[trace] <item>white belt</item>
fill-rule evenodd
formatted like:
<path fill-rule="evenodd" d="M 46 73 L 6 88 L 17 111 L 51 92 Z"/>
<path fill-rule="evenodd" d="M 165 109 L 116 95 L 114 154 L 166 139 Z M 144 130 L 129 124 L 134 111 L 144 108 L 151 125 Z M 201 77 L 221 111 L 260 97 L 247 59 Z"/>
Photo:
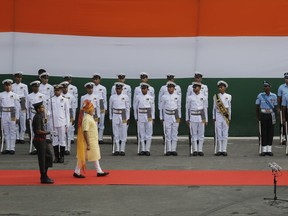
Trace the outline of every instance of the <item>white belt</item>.
<path fill-rule="evenodd" d="M 261 113 L 267 113 L 268 114 L 273 112 L 273 110 L 271 109 L 261 109 Z"/>
<path fill-rule="evenodd" d="M 193 115 L 201 115 L 202 110 L 194 110 L 196 111 L 191 111 L 190 114 Z"/>
<path fill-rule="evenodd" d="M 3 107 L 1 108 L 2 112 L 10 112 L 15 108 L 13 107 Z"/>
<path fill-rule="evenodd" d="M 165 114 L 170 115 L 175 115 L 176 111 L 174 110 L 167 110 L 166 108 L 165 113 Z"/>
<path fill-rule="evenodd" d="M 122 109 L 113 109 L 113 113 L 116 114 L 122 114 Z"/>

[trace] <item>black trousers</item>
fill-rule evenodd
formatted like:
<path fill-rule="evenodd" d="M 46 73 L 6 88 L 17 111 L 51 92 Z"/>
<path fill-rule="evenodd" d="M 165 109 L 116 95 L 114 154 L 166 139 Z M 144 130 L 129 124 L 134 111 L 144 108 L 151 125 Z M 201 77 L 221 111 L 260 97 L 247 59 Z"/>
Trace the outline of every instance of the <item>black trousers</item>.
<path fill-rule="evenodd" d="M 272 118 L 271 114 L 269 114 L 261 113 L 260 119 L 261 121 L 261 132 L 262 146 L 271 146 L 273 141 L 274 131 L 274 125 L 272 123 Z"/>
<path fill-rule="evenodd" d="M 53 158 L 52 153 L 49 147 L 49 144 L 47 144 L 46 140 L 40 141 L 33 140 L 33 144 L 37 151 L 39 167 L 40 171 L 40 173 L 46 173 L 47 169 L 53 165 Z"/>

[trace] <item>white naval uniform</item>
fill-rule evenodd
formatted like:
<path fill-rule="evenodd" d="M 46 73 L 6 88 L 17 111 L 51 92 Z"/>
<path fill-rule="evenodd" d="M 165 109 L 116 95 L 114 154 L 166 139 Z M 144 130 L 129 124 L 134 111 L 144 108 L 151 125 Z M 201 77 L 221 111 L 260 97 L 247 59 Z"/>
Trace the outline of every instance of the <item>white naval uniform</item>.
<path fill-rule="evenodd" d="M 207 109 L 208 107 L 208 86 L 204 84 L 201 84 L 201 88 L 200 93 L 204 94 L 205 97 L 206 95 L 207 101 L 206 99 L 206 103 L 205 105 Z M 187 99 L 187 97 L 193 94 L 191 93 L 194 93 L 193 90 L 193 85 L 189 85 L 187 88 L 186 97 L 186 101 Z"/>
<path fill-rule="evenodd" d="M 153 121 L 155 118 L 155 108 L 154 97 L 148 94 L 144 95 L 142 93 L 138 94 L 133 102 L 134 104 L 134 115 L 135 119 L 137 122 L 137 127 L 139 135 L 138 139 L 140 139 L 141 145 L 141 151 L 147 152 L 146 151 L 150 152 L 153 130 Z M 148 109 L 150 109 L 151 117 L 151 119 L 148 119 Z M 145 143 L 146 140 L 146 145 Z"/>
<path fill-rule="evenodd" d="M 134 89 L 133 104 L 133 108 L 134 106 L 134 102 L 137 96 L 142 94 L 141 88 L 141 84 L 140 86 L 138 86 Z M 149 86 L 147 94 L 153 97 L 154 100 L 155 98 L 155 91 L 153 87 L 151 86 Z"/>
<path fill-rule="evenodd" d="M 216 120 L 216 129 L 218 144 L 218 152 L 227 152 L 228 133 L 229 127 L 227 124 L 225 119 L 218 109 L 217 105 L 216 104 L 216 98 L 214 95 L 213 100 L 213 119 Z M 220 98 L 222 101 L 226 109 L 228 110 L 229 114 L 229 120 L 231 120 L 231 104 L 232 96 L 229 94 L 225 93 L 223 94 L 219 93 Z"/>
<path fill-rule="evenodd" d="M 71 84 L 69 84 L 68 87 L 68 93 L 72 94 L 75 98 L 76 104 L 75 112 L 76 114 L 76 110 L 78 107 L 78 91 L 77 87 Z M 75 129 L 75 125 L 76 124 L 72 125 L 71 136 L 72 134 L 72 140 L 74 140 Z"/>
<path fill-rule="evenodd" d="M 112 120 L 112 124 L 113 134 L 115 145 L 115 151 L 118 151 L 125 152 L 126 143 L 127 139 L 127 122 L 130 118 L 130 107 L 129 98 L 126 94 L 122 93 L 120 95 L 116 94 L 111 95 L 109 101 L 109 119 Z M 124 111 L 126 115 L 126 119 L 122 119 L 123 114 Z M 120 140 L 121 142 L 121 148 L 120 145 Z"/>
<path fill-rule="evenodd" d="M 99 141 L 102 141 L 103 139 L 104 127 L 105 113 L 107 110 L 107 92 L 106 87 L 100 84 L 96 85 L 94 85 L 93 90 L 93 94 L 95 94 L 98 96 L 100 107 L 100 117 L 98 123 L 98 137 Z"/>
<path fill-rule="evenodd" d="M 26 84 L 22 83 L 16 84 L 18 83 L 13 83 L 12 86 L 12 91 L 18 95 L 19 96 L 20 104 L 20 105 L 19 124 L 16 124 L 16 140 L 24 140 L 24 137 L 26 129 L 27 110 L 27 104 L 28 88 Z"/>
<path fill-rule="evenodd" d="M 3 129 L 5 142 L 6 146 L 6 150 L 11 151 L 15 151 L 16 135 L 16 120 L 19 119 L 20 106 L 19 97 L 17 94 L 11 91 L 9 92 L 4 91 L 0 93 L 0 106 L 1 128 Z M 16 118 L 12 119 L 10 118 L 14 115 L 15 115 L 14 117 Z"/>
<path fill-rule="evenodd" d="M 81 97 L 80 102 L 81 100 L 81 109 L 83 104 L 83 103 L 86 99 L 92 102 L 92 103 L 94 107 L 95 112 L 93 116 L 94 119 L 98 121 L 94 123 L 97 123 L 98 125 L 98 122 L 100 114 L 100 104 L 99 100 L 96 95 L 92 93 L 93 94 L 86 94 L 82 96 Z"/>
<path fill-rule="evenodd" d="M 131 86 L 124 83 L 123 83 L 124 85 L 122 89 L 122 94 L 127 95 L 129 99 L 129 108 L 131 108 L 132 104 L 132 93 Z M 117 94 L 116 92 L 115 85 L 113 85 L 111 89 L 111 95 Z"/>
<path fill-rule="evenodd" d="M 159 111 L 161 109 L 160 106 L 160 102 L 163 95 L 168 94 L 168 90 L 167 85 L 168 84 L 164 85 L 160 88 L 158 98 L 158 107 Z M 178 84 L 177 86 L 176 84 L 174 92 L 175 93 L 180 96 L 180 101 L 182 97 L 181 87 Z"/>
<path fill-rule="evenodd" d="M 203 152 L 204 135 L 205 131 L 205 122 L 208 122 L 208 117 L 206 103 L 207 105 L 207 97 L 203 94 L 200 91 L 198 95 L 193 92 L 192 93 L 191 95 L 187 97 L 186 102 L 186 122 L 189 121 L 189 126 L 191 137 L 192 148 L 190 153 L 195 152 Z M 197 141 L 199 142 L 197 145 Z"/>
<path fill-rule="evenodd" d="M 67 128 L 70 122 L 69 109 L 69 104 L 68 99 L 67 99 L 61 95 L 59 96 L 54 96 L 48 100 L 48 104 L 47 107 L 48 111 L 47 113 L 49 121 L 47 122 L 51 122 L 52 130 L 52 145 L 55 146 L 59 146 L 57 145 L 64 147 L 66 146 L 66 126 Z"/>
<path fill-rule="evenodd" d="M 73 128 L 72 121 L 75 120 L 76 116 L 76 101 L 74 96 L 68 92 L 65 94 L 62 93 L 62 96 L 68 100 L 69 106 L 69 123 L 67 135 L 68 135 L 67 140 L 67 144 L 65 149 L 66 151 L 70 151 L 71 149 L 71 140 L 75 139 L 74 138 L 74 132 Z"/>
<path fill-rule="evenodd" d="M 39 92 L 45 95 L 46 96 L 46 100 L 48 101 L 50 98 L 54 96 L 54 87 L 51 85 L 47 83 L 48 84 L 43 84 L 41 83 L 39 87 Z M 47 129 L 48 131 L 52 131 L 53 129 L 51 124 L 52 124 L 49 120 L 47 123 Z M 51 135 L 47 135 L 46 138 L 48 139 L 50 136 Z M 46 101 L 46 105 L 47 103 Z"/>
<path fill-rule="evenodd" d="M 167 152 L 172 152 L 176 151 L 178 136 L 178 132 L 179 122 L 176 121 L 176 114 L 178 111 L 178 116 L 181 120 L 181 95 L 180 95 L 176 92 L 172 94 L 167 93 L 162 96 L 160 102 L 160 110 L 159 112 L 160 116 L 160 120 L 163 120 L 163 125 L 165 133 L 165 139 Z"/>

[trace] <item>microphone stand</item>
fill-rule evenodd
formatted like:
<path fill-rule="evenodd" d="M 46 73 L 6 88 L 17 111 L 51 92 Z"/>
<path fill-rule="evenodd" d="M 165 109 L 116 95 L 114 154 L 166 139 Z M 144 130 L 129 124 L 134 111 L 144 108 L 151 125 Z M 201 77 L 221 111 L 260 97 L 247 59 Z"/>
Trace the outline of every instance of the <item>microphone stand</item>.
<path fill-rule="evenodd" d="M 273 180 L 274 186 L 274 197 L 272 198 L 264 198 L 264 200 L 273 200 L 273 202 L 272 201 L 271 206 L 275 203 L 274 202 L 276 202 L 276 200 L 288 202 L 288 200 L 280 199 L 277 198 L 277 178 L 278 174 L 277 170 L 272 170 L 272 175 L 274 176 Z"/>

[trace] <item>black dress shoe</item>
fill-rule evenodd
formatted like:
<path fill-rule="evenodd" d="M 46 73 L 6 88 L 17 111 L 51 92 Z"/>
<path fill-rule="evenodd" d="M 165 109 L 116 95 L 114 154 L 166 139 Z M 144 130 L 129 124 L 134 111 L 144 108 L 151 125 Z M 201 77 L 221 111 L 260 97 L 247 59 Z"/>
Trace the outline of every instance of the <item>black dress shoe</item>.
<path fill-rule="evenodd" d="M 120 156 L 125 156 L 125 152 L 121 151 L 120 154 Z"/>
<path fill-rule="evenodd" d="M 218 152 L 214 155 L 217 156 L 221 156 L 222 154 L 222 152 Z"/>
<path fill-rule="evenodd" d="M 97 173 L 97 177 L 103 177 L 108 175 L 110 173 L 108 172 L 104 172 L 102 173 Z"/>
<path fill-rule="evenodd" d="M 199 157 L 200 156 L 204 156 L 204 153 L 202 152 L 198 152 Z"/>
<path fill-rule="evenodd" d="M 49 178 L 50 177 L 47 177 L 43 179 L 41 177 L 41 183 L 44 184 L 53 184 L 54 182 L 54 180 Z"/>
<path fill-rule="evenodd" d="M 224 156 L 228 156 L 227 152 L 222 152 L 223 157 Z"/>
<path fill-rule="evenodd" d="M 81 174 L 78 174 L 74 172 L 73 177 L 78 178 L 85 178 L 85 176 Z"/>
<path fill-rule="evenodd" d="M 166 151 L 166 156 L 170 156 L 171 154 L 171 152 L 169 150 L 167 153 Z"/>
<path fill-rule="evenodd" d="M 192 155 L 195 156 L 199 155 L 198 154 L 198 152 L 194 151 Z"/>
<path fill-rule="evenodd" d="M 55 158 L 53 162 L 54 163 L 59 163 L 59 158 Z"/>
<path fill-rule="evenodd" d="M 19 142 L 17 143 L 21 144 L 25 144 L 25 140 L 19 140 Z"/>
<path fill-rule="evenodd" d="M 36 155 L 37 154 L 37 150 L 35 150 L 30 153 L 32 155 Z"/>
<path fill-rule="evenodd" d="M 145 155 L 145 153 L 146 152 L 142 151 L 138 154 L 141 156 Z"/>
<path fill-rule="evenodd" d="M 15 151 L 14 150 L 10 150 L 9 153 L 10 155 L 14 155 L 15 153 Z"/>
<path fill-rule="evenodd" d="M 20 140 L 18 139 L 17 138 L 15 143 L 18 144 L 20 143 Z"/>
<path fill-rule="evenodd" d="M 177 156 L 179 154 L 175 151 L 174 150 L 171 154 L 174 156 Z"/>
<path fill-rule="evenodd" d="M 65 154 L 66 155 L 70 155 L 70 151 L 65 151 L 64 155 Z"/>
<path fill-rule="evenodd" d="M 146 151 L 145 154 L 146 156 L 150 156 L 151 155 L 149 151 Z"/>
<path fill-rule="evenodd" d="M 266 152 L 263 152 L 259 155 L 261 156 L 265 156 L 266 154 Z"/>
<path fill-rule="evenodd" d="M 99 140 L 99 144 L 104 144 L 103 140 Z"/>
<path fill-rule="evenodd" d="M 73 140 L 71 140 L 71 144 L 74 144 L 76 142 Z"/>
<path fill-rule="evenodd" d="M 9 150 L 5 150 L 0 153 L 2 154 L 9 154 L 11 152 Z"/>
<path fill-rule="evenodd" d="M 64 157 L 60 157 L 59 162 L 60 163 L 64 163 Z"/>
<path fill-rule="evenodd" d="M 271 152 L 267 152 L 266 155 L 271 156 L 275 155 Z"/>
<path fill-rule="evenodd" d="M 113 155 L 116 156 L 120 155 L 119 154 L 118 150 L 117 152 L 116 150 Z"/>

